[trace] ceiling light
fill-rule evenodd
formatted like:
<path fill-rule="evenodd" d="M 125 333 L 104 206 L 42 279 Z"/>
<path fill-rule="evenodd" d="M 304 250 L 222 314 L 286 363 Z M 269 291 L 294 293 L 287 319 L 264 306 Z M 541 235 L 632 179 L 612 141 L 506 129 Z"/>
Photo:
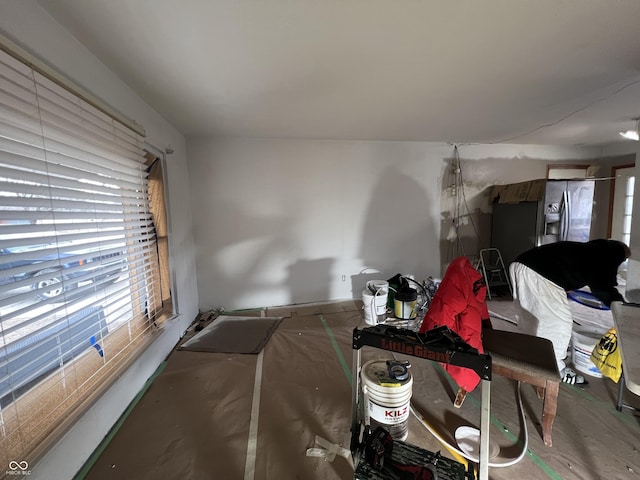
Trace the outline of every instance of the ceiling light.
<path fill-rule="evenodd" d="M 628 130 L 625 132 L 619 132 L 619 134 L 625 138 L 633 140 L 638 141 L 640 140 L 639 129 L 640 131 L 640 119 L 633 119 L 636 120 L 636 125 L 635 130 Z"/>

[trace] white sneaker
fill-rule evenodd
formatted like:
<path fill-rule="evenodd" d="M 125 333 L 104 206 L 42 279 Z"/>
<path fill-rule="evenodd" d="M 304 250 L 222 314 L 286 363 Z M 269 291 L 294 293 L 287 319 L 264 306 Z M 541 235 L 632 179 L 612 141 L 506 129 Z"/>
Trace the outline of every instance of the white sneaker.
<path fill-rule="evenodd" d="M 562 382 L 569 384 L 576 385 L 587 385 L 588 383 L 583 376 L 578 374 L 572 369 L 566 366 L 560 373 Z"/>

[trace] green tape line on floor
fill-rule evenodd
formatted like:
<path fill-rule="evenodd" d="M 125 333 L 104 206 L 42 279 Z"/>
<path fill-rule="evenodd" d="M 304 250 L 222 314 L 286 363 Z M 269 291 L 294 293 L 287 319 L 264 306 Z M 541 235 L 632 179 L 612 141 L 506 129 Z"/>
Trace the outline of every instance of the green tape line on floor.
<path fill-rule="evenodd" d="M 76 474 L 73 480 L 82 480 L 88 473 L 125 421 L 126 419 L 156 378 L 160 375 L 167 365 L 167 361 L 163 361 L 149 379 L 145 383 L 143 387 L 130 403 L 126 410 L 120 417 L 100 444 L 94 451 L 90 457 L 80 470 Z"/>
<path fill-rule="evenodd" d="M 530 449 L 527 449 L 526 455 L 550 478 L 554 480 L 563 480 L 562 476 L 556 472 Z M 511 441 L 515 443 L 521 444 L 516 436 L 511 433 L 503 424 L 492 415 L 490 415 L 491 423 L 495 426 Z M 436 364 L 439 369 L 444 373 L 445 373 L 450 384 L 456 391 L 458 387 L 457 385 L 440 364 Z M 481 406 L 480 401 L 471 394 L 467 394 L 466 399 L 470 399 L 472 404 L 479 410 Z"/>
<path fill-rule="evenodd" d="M 584 388 L 561 383 L 561 388 L 569 389 L 578 396 L 588 401 L 592 402 L 599 407 L 604 409 L 607 413 L 615 415 L 620 420 L 630 425 L 638 425 L 637 419 L 632 415 L 628 415 L 623 412 L 617 410 L 616 406 L 595 396 L 588 392 L 588 387 Z"/>
<path fill-rule="evenodd" d="M 350 368 L 341 351 L 333 333 L 326 320 L 323 315 L 318 315 L 321 321 L 336 353 L 343 370 L 348 381 L 351 386 L 352 383 L 352 373 Z"/>

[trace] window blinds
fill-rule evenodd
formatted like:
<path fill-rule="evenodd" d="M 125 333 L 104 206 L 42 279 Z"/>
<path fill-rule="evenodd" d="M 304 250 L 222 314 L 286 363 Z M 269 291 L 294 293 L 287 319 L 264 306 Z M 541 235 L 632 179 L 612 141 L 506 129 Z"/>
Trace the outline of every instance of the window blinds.
<path fill-rule="evenodd" d="M 147 177 L 142 137 L 65 89 L 0 50 L 0 465 L 34 460 L 43 441 L 72 416 L 75 409 L 142 345 L 155 324 L 154 315 L 160 302 L 156 234 L 149 208 Z"/>

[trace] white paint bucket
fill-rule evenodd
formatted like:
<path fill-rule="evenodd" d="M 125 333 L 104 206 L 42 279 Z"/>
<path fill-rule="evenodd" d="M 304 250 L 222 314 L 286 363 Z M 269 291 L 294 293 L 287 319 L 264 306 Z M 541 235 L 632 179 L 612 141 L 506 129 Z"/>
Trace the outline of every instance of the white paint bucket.
<path fill-rule="evenodd" d="M 388 294 L 389 289 L 389 285 L 388 281 L 384 280 L 369 280 L 366 284 L 366 288 L 375 291 L 383 292 L 384 294 Z"/>
<path fill-rule="evenodd" d="M 590 331 L 579 331 L 572 331 L 572 359 L 575 369 L 581 373 L 598 378 L 602 378 L 603 376 L 599 369 L 591 362 L 590 358 L 594 348 L 606 332 L 601 333 Z"/>
<path fill-rule="evenodd" d="M 367 282 L 367 288 L 363 289 L 362 296 L 365 323 L 369 325 L 375 325 L 381 322 L 385 319 L 388 296 L 388 282 L 381 280 L 372 280 Z M 373 295 L 375 291 L 377 295 Z"/>
<path fill-rule="evenodd" d="M 362 390 L 365 408 L 365 424 L 370 425 L 372 430 L 379 426 L 387 430 L 394 440 L 405 441 L 408 435 L 408 426 L 413 379 L 409 371 L 410 366 L 408 362 L 380 360 L 371 360 L 363 365 L 361 372 Z"/>

